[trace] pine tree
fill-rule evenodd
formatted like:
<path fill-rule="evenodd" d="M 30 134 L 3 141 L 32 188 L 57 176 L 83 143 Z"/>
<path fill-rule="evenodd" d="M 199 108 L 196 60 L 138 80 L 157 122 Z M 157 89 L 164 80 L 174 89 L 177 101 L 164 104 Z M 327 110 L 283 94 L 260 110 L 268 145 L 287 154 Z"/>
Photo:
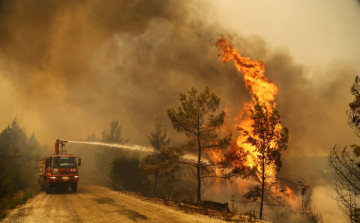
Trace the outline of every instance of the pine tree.
<path fill-rule="evenodd" d="M 271 167 L 271 168 L 275 167 L 276 171 L 279 171 L 282 165 L 281 156 L 281 151 L 285 150 L 287 149 L 288 135 L 288 129 L 286 128 L 279 129 L 280 124 L 281 122 L 279 113 L 274 107 L 269 111 L 265 104 L 258 101 L 251 109 L 251 119 L 254 121 L 250 132 L 240 129 L 242 130 L 242 134 L 246 139 L 246 143 L 252 145 L 257 155 L 254 160 L 256 160 L 256 166 L 255 170 L 258 177 L 255 179 L 258 179 L 260 183 L 260 187 L 256 187 L 254 191 L 252 191 L 245 196 L 249 197 L 260 196 L 260 218 L 261 220 L 263 215 L 264 195 L 267 187 L 271 187 L 268 179 L 271 177 L 267 172 L 267 168 Z"/>
<path fill-rule="evenodd" d="M 192 153 L 196 153 L 197 160 L 183 159 L 182 163 L 188 165 L 192 168 L 195 168 L 194 175 L 197 181 L 197 198 L 199 203 L 201 201 L 202 183 L 206 181 L 209 177 L 214 177 L 214 168 L 215 164 L 203 159 L 203 152 L 210 149 L 224 149 L 230 143 L 231 135 L 221 138 L 218 137 L 218 133 L 224 122 L 225 112 L 223 111 L 216 115 L 214 113 L 219 108 L 220 98 L 210 91 L 209 87 L 205 87 L 204 92 L 198 94 L 198 91 L 194 88 L 188 91 L 188 95 L 181 93 L 180 95 L 181 107 L 179 107 L 177 111 L 172 108 L 167 108 L 167 114 L 171 121 L 174 128 L 179 132 L 185 133 L 189 140 L 187 144 L 182 146 L 182 154 Z"/>

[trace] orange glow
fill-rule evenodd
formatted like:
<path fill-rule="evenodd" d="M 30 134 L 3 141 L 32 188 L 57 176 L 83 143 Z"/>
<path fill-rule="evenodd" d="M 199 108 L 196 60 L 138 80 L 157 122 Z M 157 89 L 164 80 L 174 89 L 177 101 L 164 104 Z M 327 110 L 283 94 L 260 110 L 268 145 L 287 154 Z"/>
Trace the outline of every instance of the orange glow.
<path fill-rule="evenodd" d="M 293 190 L 287 186 L 285 186 L 285 191 L 284 192 L 288 198 L 289 197 L 291 200 L 295 200 L 296 198 L 296 197 Z"/>
<path fill-rule="evenodd" d="M 209 157 L 210 155 L 211 161 L 212 159 L 215 163 L 219 163 L 222 159 L 223 158 L 222 153 L 220 150 L 209 150 L 208 153 Z"/>
<path fill-rule="evenodd" d="M 251 137 L 257 138 L 253 132 L 253 128 L 254 122 L 251 118 L 251 110 L 258 101 L 264 105 L 269 112 L 276 107 L 275 97 L 278 92 L 278 87 L 273 81 L 265 78 L 265 64 L 261 61 L 254 61 L 247 57 L 241 56 L 237 49 L 232 46 L 230 41 L 223 36 L 215 43 L 219 50 L 218 56 L 222 56 L 222 62 L 225 63 L 232 60 L 237 70 L 243 74 L 246 89 L 248 90 L 252 97 L 252 102 L 243 103 L 242 108 L 234 119 L 236 125 L 229 127 L 228 122 L 229 118 L 228 115 L 230 108 L 225 108 L 226 117 L 224 122 L 225 130 L 230 133 L 235 129 L 240 129 L 248 132 Z M 247 137 L 240 134 L 235 142 L 231 142 L 226 156 L 231 155 L 232 166 L 239 168 L 246 166 L 253 168 L 257 168 L 257 177 L 260 182 L 262 181 L 262 174 L 261 160 L 261 153 L 258 152 L 256 147 L 246 142 Z M 265 166 L 265 183 L 270 190 L 278 197 L 282 197 L 282 199 L 293 206 L 296 204 L 297 198 L 293 190 L 289 187 L 282 187 L 276 179 L 277 172 L 275 162 L 268 162 L 265 156 L 265 162 L 270 163 Z M 210 150 L 208 153 L 209 157 L 217 164 L 225 157 L 220 150 Z M 236 179 L 235 182 L 239 190 L 243 190 L 251 185 L 250 181 Z M 275 128 L 275 132 L 279 133 L 283 129 L 279 123 Z M 275 141 L 270 142 L 272 148 L 278 148 Z M 221 176 L 221 171 L 216 168 L 216 175 Z M 219 187 L 215 184 L 215 191 L 219 193 Z M 246 155 L 245 164 L 243 161 Z"/>
<path fill-rule="evenodd" d="M 222 62 L 225 63 L 231 60 L 235 63 L 234 64 L 238 71 L 243 73 L 246 88 L 249 90 L 251 95 L 256 95 L 259 99 L 260 102 L 264 103 L 269 106 L 268 108 L 272 107 L 270 103 L 274 103 L 275 96 L 278 92 L 278 88 L 274 82 L 270 80 L 265 77 L 265 64 L 261 61 L 254 61 L 247 57 L 242 57 L 236 48 L 232 47 L 231 42 L 224 37 L 221 37 L 216 44 L 219 49 L 219 53 L 218 55 L 222 56 Z"/>
<path fill-rule="evenodd" d="M 230 41 L 224 37 L 221 37 L 216 44 L 219 50 L 218 56 L 222 56 L 222 62 L 225 63 L 229 61 L 233 61 L 235 66 L 239 72 L 243 73 L 243 76 L 246 88 L 252 96 L 252 102 L 243 104 L 242 108 L 238 116 L 234 120 L 238 122 L 237 127 L 247 131 L 253 137 L 255 137 L 252 132 L 253 121 L 250 117 L 250 108 L 254 106 L 256 102 L 256 98 L 265 105 L 268 110 L 270 110 L 276 106 L 275 100 L 275 96 L 278 92 L 278 86 L 273 82 L 265 77 L 265 64 L 261 61 L 256 61 L 249 59 L 251 58 L 241 56 L 237 49 L 232 46 Z M 255 167 L 259 170 L 258 175 L 259 181 L 261 178 L 261 167 L 258 163 L 260 153 L 256 152 L 256 148 L 250 144 L 246 142 L 246 137 L 240 135 L 237 140 L 237 146 L 244 149 L 247 154 L 247 165 L 251 167 Z M 265 183 L 272 184 L 276 182 L 276 166 L 273 164 L 269 164 L 265 169 Z M 282 127 L 278 125 L 275 131 L 281 131 Z M 276 146 L 274 141 L 272 146 Z"/>
<path fill-rule="evenodd" d="M 216 150 L 215 149 L 211 150 L 208 150 L 207 153 L 212 161 L 214 161 L 216 165 L 217 164 L 223 159 L 222 152 L 220 150 Z M 218 178 L 216 178 L 214 188 L 216 193 L 219 193 L 220 191 L 220 187 L 219 189 L 218 183 L 220 183 L 220 179 Z M 220 176 L 222 175 L 221 170 L 220 168 L 215 167 L 215 174 L 216 176 Z"/>
<path fill-rule="evenodd" d="M 296 209 L 300 203 L 300 201 L 295 193 L 295 191 L 289 187 L 285 185 L 282 186 L 283 189 L 280 190 L 284 196 L 281 196 L 287 204 L 289 204 L 291 208 Z"/>

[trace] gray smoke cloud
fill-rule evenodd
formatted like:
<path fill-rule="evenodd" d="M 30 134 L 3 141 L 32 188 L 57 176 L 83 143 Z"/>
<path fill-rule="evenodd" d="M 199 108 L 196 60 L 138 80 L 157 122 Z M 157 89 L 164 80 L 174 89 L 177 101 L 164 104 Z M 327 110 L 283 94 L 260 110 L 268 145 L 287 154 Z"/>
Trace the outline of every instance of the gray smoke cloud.
<path fill-rule="evenodd" d="M 3 0 L 0 4 L 0 58 L 3 93 L 10 96 L 2 98 L 4 106 L 8 105 L 2 115 L 2 126 L 15 116 L 40 138 L 43 142 L 52 143 L 56 138 L 77 139 L 94 133 L 98 134 L 107 127 L 112 119 L 118 119 L 122 126 L 124 136 L 130 138 L 133 143 L 147 145 L 147 135 L 151 129 L 154 116 L 158 116 L 167 125 L 170 132 L 176 137 L 166 116 L 166 106 L 177 107 L 179 103 L 179 92 L 185 92 L 193 86 L 201 90 L 207 85 L 221 97 L 221 109 L 231 106 L 230 119 L 236 115 L 242 104 L 250 99 L 249 95 L 243 84 L 242 75 L 236 71 L 231 63 L 223 66 L 216 54 L 214 43 L 221 33 L 227 33 L 218 25 L 206 23 L 203 18 L 207 15 L 210 6 L 206 6 L 206 2 L 196 3 L 192 1 L 104 1 L 92 0 L 75 2 L 71 1 L 37 1 L 25 2 Z M 286 50 L 270 49 L 262 38 L 255 36 L 246 38 L 235 36 L 233 42 L 242 54 L 251 58 L 264 61 L 266 65 L 266 75 L 279 85 L 279 93 L 277 97 L 278 108 L 283 119 L 283 125 L 290 129 L 290 144 L 285 156 L 302 156 L 325 155 L 334 143 L 343 144 L 355 139 L 346 125 L 345 111 L 351 98 L 348 90 L 357 70 L 344 62 L 334 64 L 326 70 L 310 71 L 304 66 L 297 64 Z M 311 72 L 317 72 L 325 78 L 320 82 L 314 82 L 309 77 Z"/>
<path fill-rule="evenodd" d="M 123 0 L 41 1 L 0 0 L 0 65 L 1 89 L 0 102 L 2 106 L 0 125 L 4 127 L 16 116 L 28 131 L 34 131 L 41 142 L 51 144 L 58 138 L 65 140 L 78 140 L 94 133 L 98 135 L 116 118 L 122 126 L 124 138 L 130 138 L 130 143 L 148 146 L 148 137 L 155 115 L 165 124 L 174 143 L 181 143 L 184 139 L 174 131 L 166 115 L 166 107 L 179 107 L 179 93 L 194 87 L 201 91 L 207 84 L 221 99 L 221 108 L 230 107 L 229 120 L 236 116 L 243 103 L 251 99 L 244 85 L 242 75 L 236 71 L 232 63 L 222 65 L 214 44 L 221 33 L 229 33 L 219 24 L 210 24 L 206 19 L 212 8 L 206 1 L 176 0 L 141 0 L 131 1 Z M 266 76 L 276 82 L 279 87 L 277 102 L 284 126 L 290 129 L 289 149 L 282 154 L 285 159 L 308 156 L 326 156 L 334 144 L 341 146 L 358 141 L 353 132 L 347 125 L 346 109 L 352 97 L 348 91 L 359 69 L 346 61 L 336 61 L 325 69 L 311 70 L 307 67 L 297 63 L 286 49 L 273 49 L 259 36 L 244 37 L 234 34 L 233 44 L 244 55 L 266 63 Z M 309 168 L 301 168 L 301 164 L 308 165 L 308 161 L 284 161 L 283 171 L 285 176 L 303 176 L 313 186 L 318 186 L 323 191 L 323 181 L 318 179 L 319 175 L 308 175 Z"/>

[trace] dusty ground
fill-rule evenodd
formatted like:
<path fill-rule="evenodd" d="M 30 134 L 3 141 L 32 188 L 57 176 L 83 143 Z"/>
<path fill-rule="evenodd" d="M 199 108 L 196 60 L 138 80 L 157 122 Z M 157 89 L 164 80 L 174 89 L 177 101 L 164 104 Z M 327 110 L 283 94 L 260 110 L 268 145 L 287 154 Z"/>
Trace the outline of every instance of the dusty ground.
<path fill-rule="evenodd" d="M 138 199 L 133 196 L 113 191 L 105 187 L 81 183 L 78 188 L 78 192 L 75 194 L 71 192 L 61 192 L 47 195 L 44 191 L 32 199 L 26 204 L 9 212 L 7 218 L 3 219 L 1 222 L 55 222 L 59 223 L 64 222 L 155 222 L 159 223 L 166 222 L 182 223 L 195 222 L 219 223 L 224 221 L 217 219 L 212 219 L 206 216 L 187 214 L 181 211 L 172 209 L 160 204 L 155 204 L 142 199 Z"/>
<path fill-rule="evenodd" d="M 0 222 L 19 222 L 24 223 L 28 222 L 32 223 L 45 222 L 120 222 L 125 223 L 129 222 L 184 223 L 203 223 L 221 223 L 228 222 L 219 219 L 215 219 L 204 215 L 185 213 L 182 207 L 176 207 L 175 204 L 166 206 L 159 200 L 154 200 L 114 191 L 104 187 L 82 182 L 79 186 L 77 194 L 69 191 L 65 192 L 59 192 L 52 194 L 41 193 L 32 199 L 26 204 L 19 207 L 9 212 L 6 218 Z M 235 222 L 245 222 L 243 220 Z"/>

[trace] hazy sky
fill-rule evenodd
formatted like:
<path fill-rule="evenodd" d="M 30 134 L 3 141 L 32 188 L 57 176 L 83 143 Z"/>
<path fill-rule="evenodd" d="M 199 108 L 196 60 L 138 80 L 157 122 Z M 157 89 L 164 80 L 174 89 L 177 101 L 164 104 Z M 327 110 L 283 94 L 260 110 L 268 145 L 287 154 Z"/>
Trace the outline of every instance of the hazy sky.
<path fill-rule="evenodd" d="M 99 136 L 113 119 L 118 119 L 123 128 L 123 135 L 135 144 L 148 145 L 147 136 L 152 127 L 152 123 L 155 116 L 167 125 L 174 142 L 179 138 L 166 116 L 166 107 L 179 107 L 179 92 L 185 92 L 193 86 L 200 89 L 207 85 L 221 97 L 221 108 L 230 107 L 229 117 L 233 119 L 242 103 L 250 99 L 244 87 L 241 74 L 237 73 L 232 64 L 222 65 L 213 44 L 220 34 L 233 34 L 234 44 L 243 55 L 266 62 L 266 75 L 279 85 L 278 108 L 283 119 L 283 125 L 290 129 L 289 151 L 284 156 L 325 156 L 334 144 L 341 146 L 357 141 L 352 131 L 347 125 L 346 108 L 352 98 L 348 90 L 359 71 L 360 46 L 357 42 L 360 38 L 360 9 L 358 1 L 287 1 L 237 1 L 233 0 L 191 1 L 112 1 L 86 0 L 77 2 L 67 1 L 33 1 L 29 2 L 2 0 L 0 4 L 0 93 L 1 112 L 0 127 L 4 128 L 15 117 L 19 118 L 20 125 L 25 127 L 28 133 L 34 132 L 42 143 L 52 144 L 58 138 L 65 140 L 78 140 L 94 133 Z"/>
<path fill-rule="evenodd" d="M 321 0 L 313 1 L 309 0 L 301 1 L 285 1 L 281 0 L 267 1 L 235 0 L 217 1 L 212 1 L 217 5 L 218 19 L 221 24 L 230 29 L 247 36 L 256 35 L 260 35 L 274 47 L 284 47 L 288 49 L 296 61 L 308 65 L 313 65 L 326 66 L 335 60 L 346 60 L 359 64 L 360 50 L 360 44 L 357 44 L 360 38 L 360 6 L 359 1 L 353 0 Z"/>

